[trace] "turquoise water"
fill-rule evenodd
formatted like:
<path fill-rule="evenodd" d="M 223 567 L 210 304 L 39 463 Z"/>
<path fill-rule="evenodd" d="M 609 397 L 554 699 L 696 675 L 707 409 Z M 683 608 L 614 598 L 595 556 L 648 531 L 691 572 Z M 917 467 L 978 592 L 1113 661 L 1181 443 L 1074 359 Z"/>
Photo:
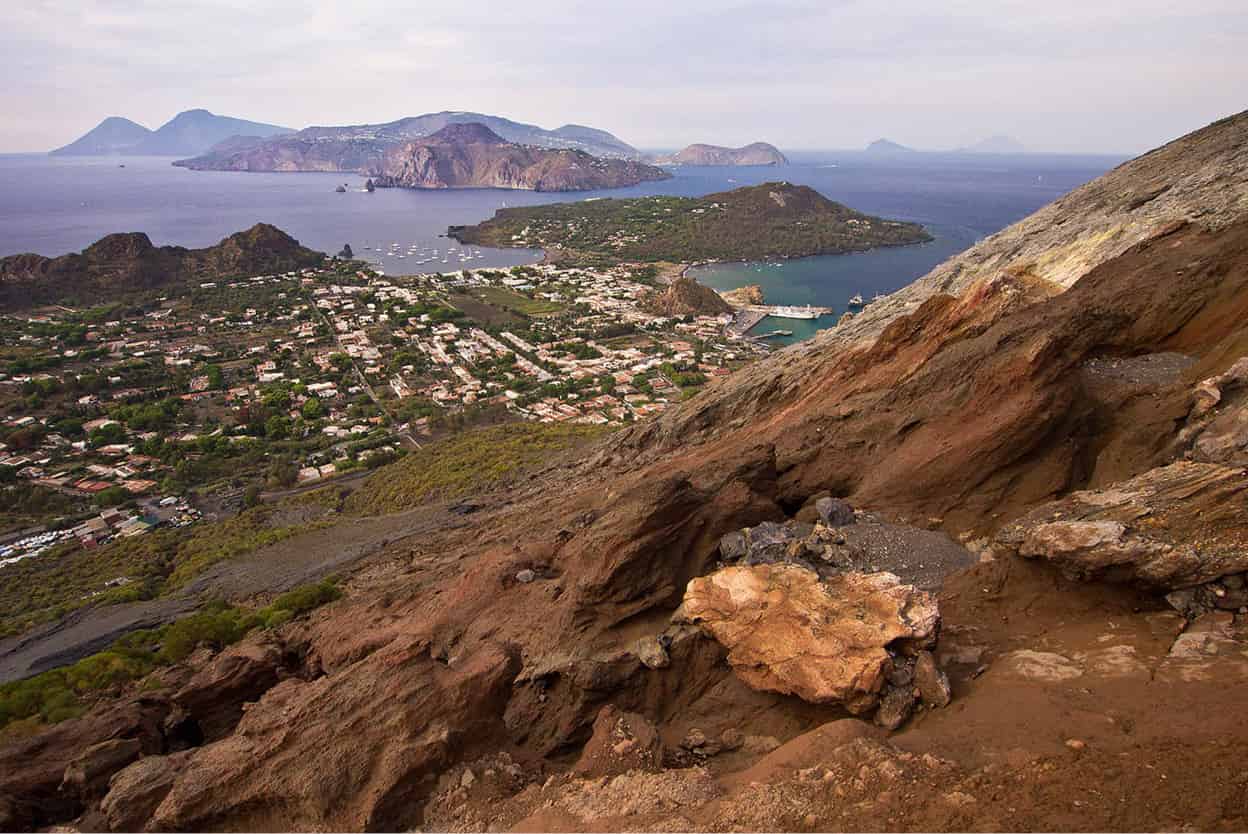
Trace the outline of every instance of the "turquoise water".
<path fill-rule="evenodd" d="M 982 237 L 971 229 L 927 224 L 928 231 L 936 238 L 932 242 L 906 247 L 895 247 L 845 255 L 811 257 L 776 263 L 730 263 L 696 267 L 689 272 L 700 282 L 721 291 L 753 284 L 761 286 L 767 304 L 811 305 L 834 308 L 835 314 L 812 320 L 766 318 L 750 332 L 755 336 L 779 329 L 792 331 L 792 336 L 768 339 L 773 344 L 786 344 L 809 338 L 820 329 L 832 327 L 843 312 L 850 310 L 849 299 L 858 293 L 868 302 L 875 293 L 888 294 L 905 286 L 951 256 L 959 253 Z"/>

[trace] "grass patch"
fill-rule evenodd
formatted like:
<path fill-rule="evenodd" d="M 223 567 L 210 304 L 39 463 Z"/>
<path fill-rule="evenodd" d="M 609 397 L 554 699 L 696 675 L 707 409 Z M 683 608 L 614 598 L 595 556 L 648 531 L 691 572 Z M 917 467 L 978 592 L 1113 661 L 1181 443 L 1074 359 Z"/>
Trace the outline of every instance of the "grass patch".
<path fill-rule="evenodd" d="M 133 632 L 120 639 L 107 649 L 68 666 L 0 686 L 0 730 L 26 735 L 37 725 L 52 724 L 81 715 L 95 696 L 145 677 L 156 669 L 182 661 L 201 644 L 220 649 L 236 642 L 256 628 L 275 628 L 322 605 L 340 598 L 342 593 L 330 580 L 300 587 L 279 596 L 270 605 L 252 612 L 217 602 L 192 615 L 160 628 Z"/>
<path fill-rule="evenodd" d="M 492 306 L 531 317 L 549 316 L 561 313 L 567 308 L 561 303 L 544 299 L 534 299 L 512 290 L 502 287 L 491 286 L 477 289 L 473 291 L 475 295 Z"/>
<path fill-rule="evenodd" d="M 182 529 L 162 529 L 138 538 L 120 539 L 91 551 L 71 544 L 0 568 L 0 636 L 20 633 L 37 624 L 56 619 L 77 608 L 94 603 L 112 604 L 154 598 L 181 586 L 212 564 L 238 556 L 332 522 L 321 521 L 275 527 L 272 507 L 256 507 L 222 522 L 201 524 Z M 123 578 L 125 584 L 110 584 Z"/>
<path fill-rule="evenodd" d="M 555 454 L 604 435 L 609 429 L 599 426 L 523 422 L 485 428 L 459 434 L 412 453 L 374 474 L 344 502 L 344 511 L 356 515 L 377 515 L 405 510 L 432 499 L 450 499 L 497 487 L 510 477 L 541 462 Z"/>

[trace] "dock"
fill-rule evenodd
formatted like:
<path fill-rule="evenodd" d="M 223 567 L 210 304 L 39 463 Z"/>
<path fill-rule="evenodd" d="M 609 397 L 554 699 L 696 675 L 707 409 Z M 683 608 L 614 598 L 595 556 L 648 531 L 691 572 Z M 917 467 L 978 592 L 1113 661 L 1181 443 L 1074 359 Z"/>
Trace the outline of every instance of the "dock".
<path fill-rule="evenodd" d="M 726 327 L 726 336 L 743 336 L 756 326 L 768 315 L 764 312 L 759 312 L 745 308 L 739 308 L 735 310 L 733 321 Z"/>

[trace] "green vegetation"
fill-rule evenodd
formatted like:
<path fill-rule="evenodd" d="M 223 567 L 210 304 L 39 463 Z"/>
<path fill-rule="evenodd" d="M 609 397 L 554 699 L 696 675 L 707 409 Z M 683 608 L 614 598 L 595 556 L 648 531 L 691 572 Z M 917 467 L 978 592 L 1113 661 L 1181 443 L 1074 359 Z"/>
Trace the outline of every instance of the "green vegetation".
<path fill-rule="evenodd" d="M 49 724 L 75 717 L 84 712 L 91 697 L 142 678 L 158 668 L 185 660 L 197 646 L 208 645 L 218 650 L 237 641 L 255 628 L 275 628 L 341 596 L 341 592 L 332 581 L 302 586 L 279 596 L 270 605 L 252 612 L 217 602 L 192 615 L 160 628 L 133 632 L 112 644 L 108 649 L 83 659 L 74 664 L 0 686 L 0 730 L 15 721 L 34 720 Z"/>
<path fill-rule="evenodd" d="M 141 537 L 119 539 L 100 548 L 88 550 L 69 544 L 35 558 L 26 559 L 0 568 L 0 636 L 20 633 L 36 624 L 59 618 L 72 610 L 93 603 L 115 603 L 154 598 L 178 588 L 212 564 L 237 557 L 330 522 L 321 521 L 292 525 L 273 525 L 276 508 L 259 505 L 221 522 L 180 529 L 161 529 Z"/>
<path fill-rule="evenodd" d="M 879 246 L 910 244 L 932 239 L 918 224 L 891 221 L 866 215 L 824 198 L 811 188 L 783 183 L 768 183 L 699 198 L 653 197 L 584 201 L 498 210 L 493 218 L 478 225 L 450 227 L 450 235 L 461 241 L 478 245 L 544 247 L 562 263 L 588 265 L 639 262 L 761 259 L 859 251 Z"/>
<path fill-rule="evenodd" d="M 491 286 L 475 289 L 474 294 L 484 301 L 496 307 L 526 316 L 546 316 L 560 313 L 565 310 L 564 305 L 554 301 L 531 298 L 519 292 L 502 287 Z"/>
<path fill-rule="evenodd" d="M 449 499 L 499 486 L 508 478 L 559 452 L 601 436 L 607 431 L 604 427 L 575 424 L 553 424 L 524 422 L 479 429 L 451 437 L 408 455 L 403 459 L 380 470 L 346 500 L 344 510 L 355 515 L 376 515 L 404 510 L 432 499 Z"/>

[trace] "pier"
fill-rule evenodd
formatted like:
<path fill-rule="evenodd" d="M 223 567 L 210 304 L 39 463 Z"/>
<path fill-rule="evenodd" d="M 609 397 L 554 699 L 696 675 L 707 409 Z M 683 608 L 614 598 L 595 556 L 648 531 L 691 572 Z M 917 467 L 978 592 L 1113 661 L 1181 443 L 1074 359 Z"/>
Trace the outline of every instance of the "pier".
<path fill-rule="evenodd" d="M 735 308 L 733 320 L 726 329 L 727 336 L 743 336 L 756 326 L 765 318 L 784 308 L 791 309 L 793 305 L 748 305 L 741 307 Z M 819 316 L 828 316 L 834 314 L 834 309 L 829 307 L 818 307 L 810 306 L 810 310 Z M 802 310 L 808 309 L 803 305 Z"/>
<path fill-rule="evenodd" d="M 733 320 L 726 328 L 726 335 L 731 336 L 744 336 L 768 315 L 763 312 L 758 312 L 745 308 L 736 308 Z"/>

